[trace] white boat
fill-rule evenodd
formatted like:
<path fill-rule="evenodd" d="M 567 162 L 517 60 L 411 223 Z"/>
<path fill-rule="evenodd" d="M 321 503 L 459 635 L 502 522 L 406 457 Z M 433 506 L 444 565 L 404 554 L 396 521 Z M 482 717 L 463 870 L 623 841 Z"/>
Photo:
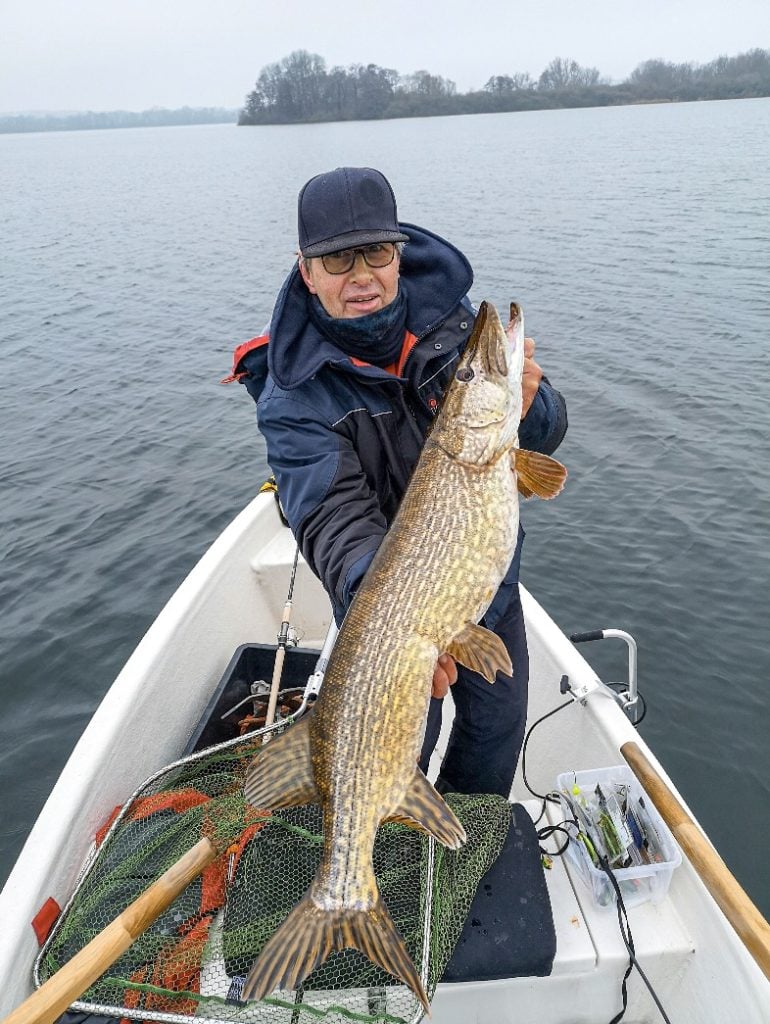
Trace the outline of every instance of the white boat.
<path fill-rule="evenodd" d="M 274 644 L 280 625 L 295 549 L 292 537 L 280 521 L 272 495 L 261 494 L 227 527 L 170 599 L 111 687 L 73 752 L 34 827 L 0 897 L 0 1013 L 7 1014 L 34 991 L 33 966 L 40 948 L 30 923 L 49 897 L 64 907 L 91 852 L 94 834 L 115 806 L 123 804 L 148 776 L 180 757 L 235 649 L 245 643 Z M 556 954 L 550 975 L 438 984 L 432 1002 L 433 1024 L 467 1024 L 471 1022 L 562 1024 L 610 1022 L 620 1009 L 621 982 L 629 961 L 615 914 L 597 906 L 591 891 L 567 858 L 557 856 L 546 875 L 556 937 Z M 702 881 L 692 857 L 685 854 L 665 879 L 669 886 L 660 902 L 646 901 L 628 910 L 638 960 L 671 1021 L 704 1024 L 761 1024 L 770 1020 L 770 981 Z M 538 726 L 527 753 L 527 781 L 540 794 L 553 789 L 558 775 L 624 764 L 621 748 L 630 741 L 637 744 L 675 795 L 676 789 L 614 698 L 569 640 L 522 587 L 531 663 L 529 722 L 533 722 L 564 701 L 559 682 L 565 674 L 578 701 Z M 317 580 L 300 559 L 294 593 L 293 622 L 305 647 L 320 648 L 330 622 L 329 604 Z M 625 1024 L 646 1024 L 664 1019 L 636 970 L 630 974 Z M 524 785 L 519 769 L 510 795 L 535 816 L 541 810 Z M 762 960 L 763 920 L 748 941 Z M 437 765 L 448 731 L 447 721 L 433 762 Z M 555 822 L 563 816 L 556 806 L 549 813 Z"/>

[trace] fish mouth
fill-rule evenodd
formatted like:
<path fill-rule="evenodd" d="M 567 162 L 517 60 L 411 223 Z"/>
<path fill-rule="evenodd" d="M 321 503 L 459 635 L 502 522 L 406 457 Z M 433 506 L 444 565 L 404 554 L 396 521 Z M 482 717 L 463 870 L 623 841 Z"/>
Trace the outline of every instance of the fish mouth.
<path fill-rule="evenodd" d="M 508 376 L 508 356 L 505 333 L 496 310 L 486 300 L 481 303 L 471 336 L 466 349 L 467 365 L 471 366 L 478 360 L 486 374 L 504 377 Z"/>

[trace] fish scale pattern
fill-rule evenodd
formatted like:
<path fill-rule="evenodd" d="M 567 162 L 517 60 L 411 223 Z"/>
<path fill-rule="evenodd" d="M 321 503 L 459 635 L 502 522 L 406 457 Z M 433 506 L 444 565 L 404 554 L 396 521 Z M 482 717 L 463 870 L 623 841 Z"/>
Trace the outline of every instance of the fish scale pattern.
<path fill-rule="evenodd" d="M 370 852 L 379 822 L 395 810 L 415 769 L 424 727 L 433 670 L 438 654 L 445 650 L 463 623 L 481 617 L 509 565 L 515 547 L 518 525 L 515 479 L 507 459 L 501 458 L 484 472 L 449 459 L 435 446 L 421 459 L 394 526 L 384 541 L 350 611 L 330 664 L 310 729 L 314 773 L 329 822 L 324 870 L 313 891 L 317 899 L 344 902 L 375 899 Z M 437 492 L 452 495 L 451 503 L 436 501 Z"/>
<path fill-rule="evenodd" d="M 310 727 L 312 771 L 324 812 L 324 856 L 310 896 L 314 908 L 373 910 L 378 899 L 372 864 L 372 847 L 379 824 L 409 804 L 427 714 L 435 663 L 469 624 L 476 624 L 488 607 L 514 555 L 518 531 L 518 492 L 513 460 L 522 401 L 523 321 L 519 307 L 512 306 L 512 349 L 494 306 L 484 303 L 481 308 L 469 344 L 447 393 L 392 525 L 379 548 L 342 625 Z M 285 954 L 296 954 L 300 921 L 296 920 Z"/>

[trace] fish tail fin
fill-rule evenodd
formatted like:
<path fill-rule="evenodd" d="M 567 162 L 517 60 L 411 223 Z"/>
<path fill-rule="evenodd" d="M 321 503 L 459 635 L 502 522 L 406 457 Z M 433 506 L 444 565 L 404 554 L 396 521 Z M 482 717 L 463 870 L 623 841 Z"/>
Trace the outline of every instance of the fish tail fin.
<path fill-rule="evenodd" d="M 352 941 L 344 943 L 358 949 L 384 970 L 398 978 L 410 988 L 423 1007 L 426 1013 L 430 1016 L 430 1004 L 420 978 L 398 930 L 380 895 L 372 910 L 357 912 L 351 915 L 351 925 Z"/>
<path fill-rule="evenodd" d="M 243 999 L 260 999 L 277 989 L 295 990 L 307 977 L 334 950 L 349 948 L 359 949 L 376 964 L 405 983 L 414 993 L 429 1015 L 430 1006 L 426 993 L 396 926 L 380 896 L 372 909 L 359 911 L 343 910 L 335 912 L 319 908 L 308 894 L 293 910 L 264 947 L 247 977 L 243 991 Z"/>

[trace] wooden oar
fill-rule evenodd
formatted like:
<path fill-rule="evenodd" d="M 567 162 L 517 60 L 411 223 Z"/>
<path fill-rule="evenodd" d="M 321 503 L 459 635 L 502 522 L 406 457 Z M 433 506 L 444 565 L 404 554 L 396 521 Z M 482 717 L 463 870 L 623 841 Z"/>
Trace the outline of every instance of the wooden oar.
<path fill-rule="evenodd" d="M 622 753 L 712 896 L 765 975 L 770 979 L 770 925 L 737 881 L 689 814 L 677 799 L 635 742 L 629 741 L 620 748 Z"/>
<path fill-rule="evenodd" d="M 163 912 L 185 888 L 218 856 L 219 852 L 208 838 L 203 838 L 153 883 L 143 893 L 77 954 L 5 1019 L 1 1024 L 51 1024 L 101 976 Z"/>

